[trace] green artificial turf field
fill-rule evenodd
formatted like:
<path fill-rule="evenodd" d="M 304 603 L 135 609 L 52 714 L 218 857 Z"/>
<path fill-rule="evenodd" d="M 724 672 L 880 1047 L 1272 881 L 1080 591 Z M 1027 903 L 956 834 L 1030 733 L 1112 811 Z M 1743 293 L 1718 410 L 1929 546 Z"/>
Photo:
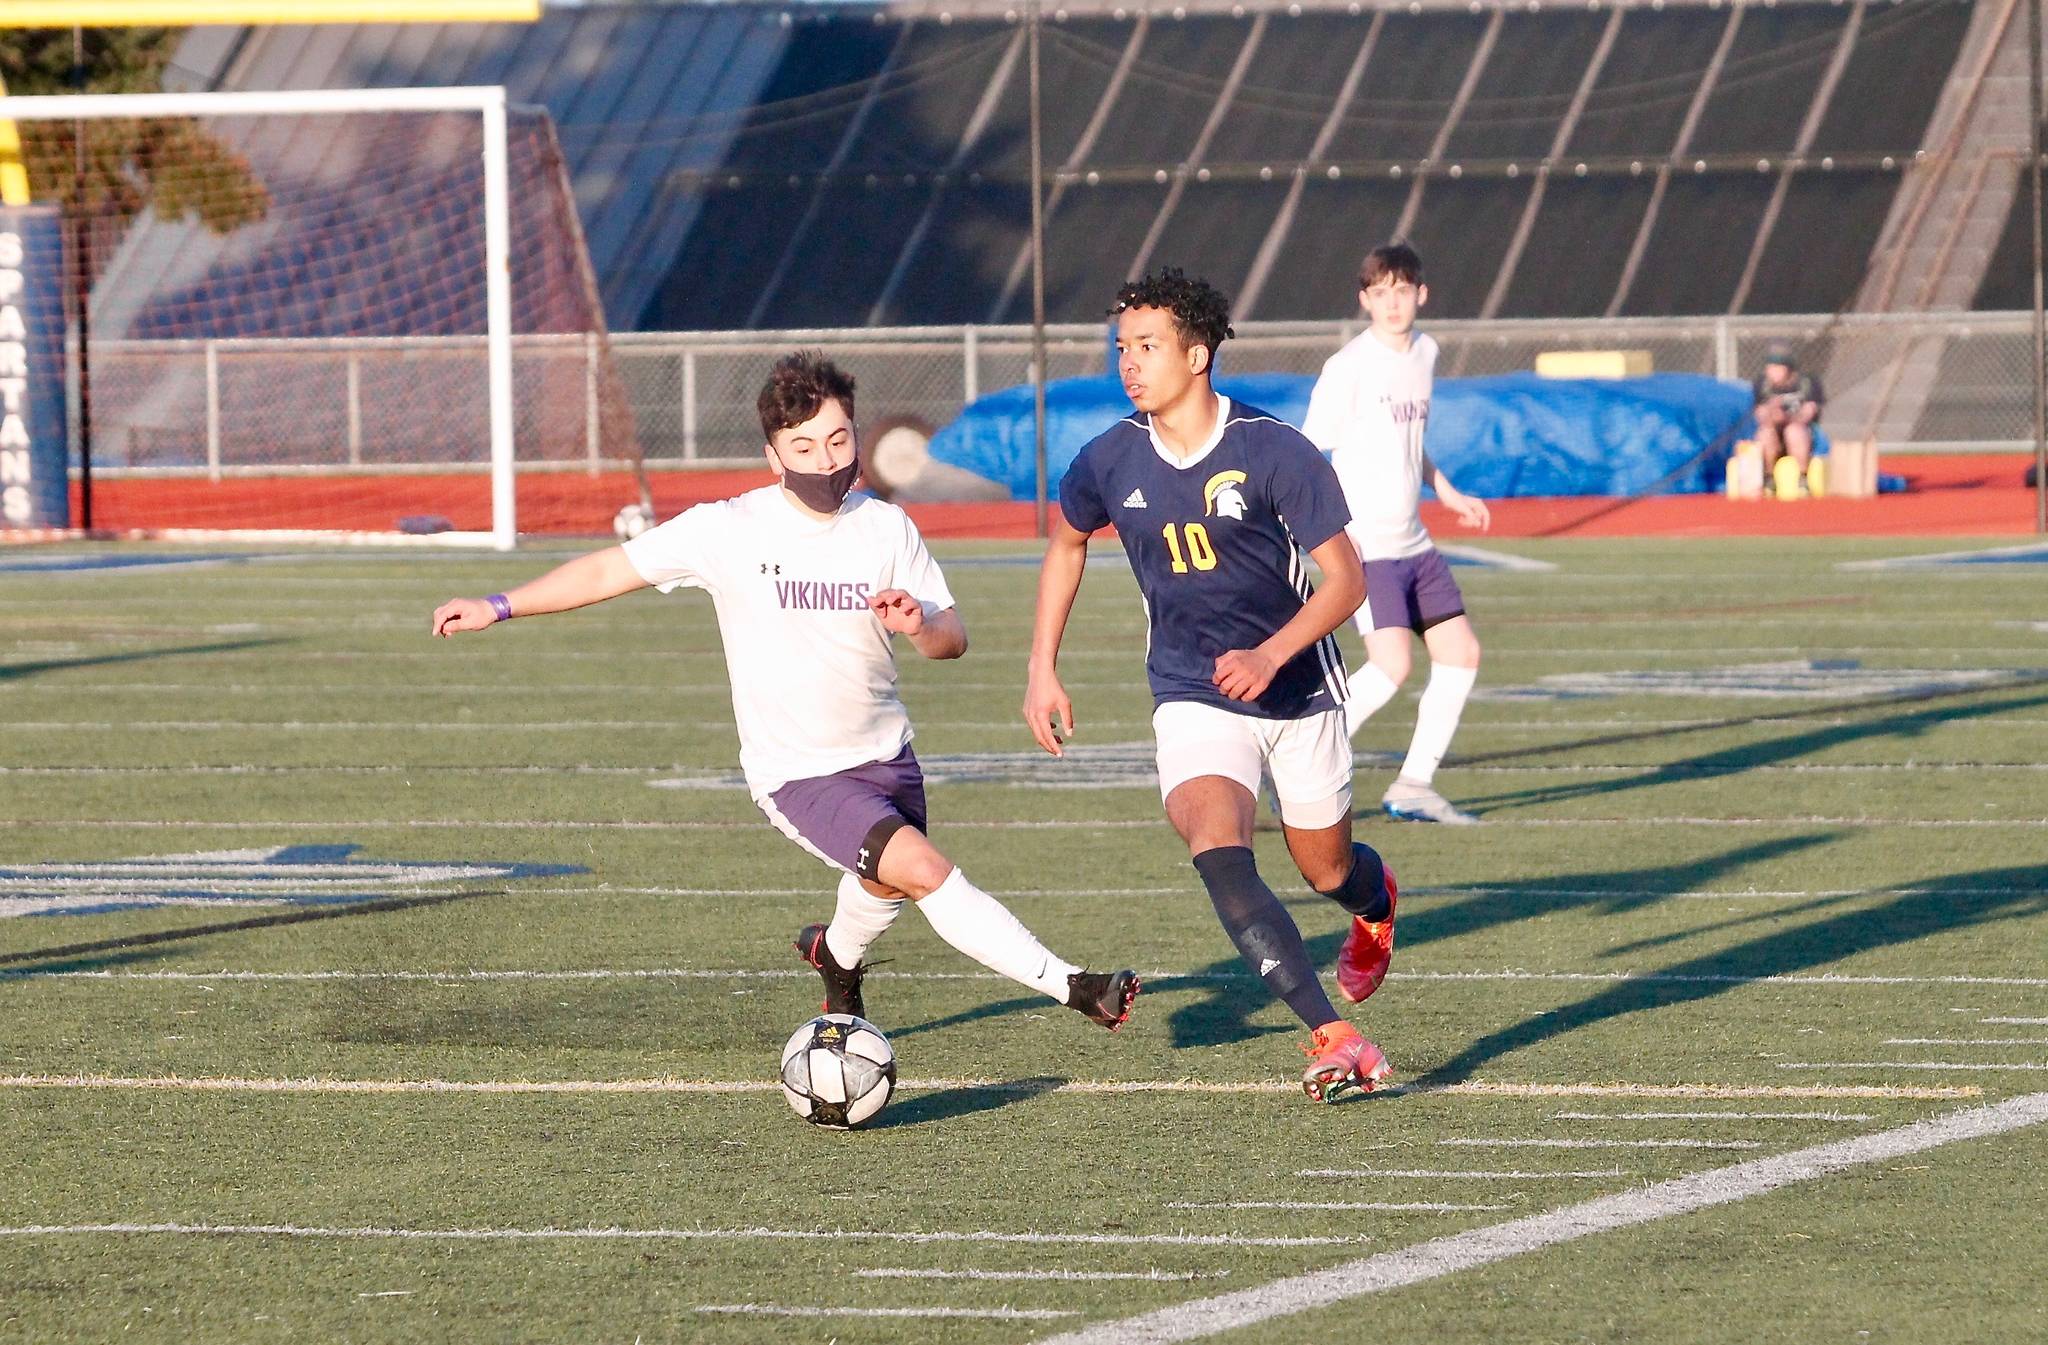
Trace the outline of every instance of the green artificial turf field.
<path fill-rule="evenodd" d="M 795 1119 L 772 1084 L 778 1048 L 819 999 L 788 940 L 831 908 L 832 875 L 765 824 L 741 787 L 717 632 L 704 596 L 649 594 L 445 642 L 426 634 L 437 601 L 511 586 L 570 552 L 262 554 L 77 548 L 0 553 L 0 1339 L 948 1341 L 1342 1338 L 1388 1341 L 2019 1340 L 2048 1337 L 2048 1099 L 2048 570 L 2039 564 L 1842 568 L 1959 543 L 1777 540 L 1497 543 L 1556 569 L 1460 568 L 1487 657 L 1440 788 L 1485 823 L 1461 830 L 1383 822 L 1372 809 L 1406 746 L 1422 672 L 1360 737 L 1359 832 L 1395 865 L 1404 887 L 1393 977 L 1353 1017 L 1388 1051 L 1400 1088 L 1332 1108 L 1299 1094 L 1300 1032 L 1238 963 L 1161 812 L 1152 781 L 1141 609 L 1114 552 L 1098 551 L 1062 659 L 1080 730 L 1064 763 L 1036 754 L 1017 715 L 1035 572 L 1030 553 L 994 543 L 938 547 L 974 641 L 960 663 L 902 662 L 940 845 L 1066 957 L 1146 974 L 1133 1022 L 1115 1036 L 966 962 L 910 913 L 878 948 L 867 1006 L 895 1045 L 904 1085 L 873 1130 L 830 1134 Z M 1344 921 L 1291 872 L 1279 834 L 1260 833 L 1261 864 L 1327 969 Z"/>

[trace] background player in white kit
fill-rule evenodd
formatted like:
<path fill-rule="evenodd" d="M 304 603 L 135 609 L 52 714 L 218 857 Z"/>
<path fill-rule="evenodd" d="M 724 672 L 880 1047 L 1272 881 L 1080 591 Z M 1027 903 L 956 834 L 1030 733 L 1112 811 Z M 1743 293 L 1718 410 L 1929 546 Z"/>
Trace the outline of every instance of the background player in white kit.
<path fill-rule="evenodd" d="M 1393 697 L 1413 666 L 1410 631 L 1422 637 L 1432 662 L 1407 757 L 1381 803 L 1395 819 L 1469 825 L 1479 819 L 1451 805 L 1433 786 L 1434 774 L 1448 748 L 1477 675 L 1481 649 L 1455 579 L 1420 522 L 1419 499 L 1425 480 L 1466 525 L 1484 530 L 1491 524 L 1486 502 L 1458 491 L 1422 448 L 1438 347 L 1431 337 L 1413 330 L 1417 311 L 1428 299 L 1420 258 L 1404 243 L 1374 248 L 1360 268 L 1360 300 L 1370 319 L 1368 328 L 1330 357 L 1313 389 L 1303 428 L 1308 438 L 1330 455 L 1351 512 L 1350 534 L 1365 565 L 1368 593 L 1354 620 L 1365 640 L 1368 662 L 1348 678 L 1347 722 L 1354 738 L 1365 721 Z"/>
<path fill-rule="evenodd" d="M 627 543 L 580 557 L 504 594 L 450 600 L 432 614 L 435 635 L 481 630 L 514 617 L 568 611 L 644 588 L 703 588 L 711 595 L 720 627 L 748 789 L 771 823 L 808 852 L 843 871 L 831 925 L 809 925 L 797 937 L 798 952 L 824 977 L 827 1010 L 866 1016 L 861 987 L 864 954 L 911 898 L 944 940 L 983 965 L 1080 1011 L 1112 1031 L 1126 1019 L 1140 985 L 1134 972 L 1091 973 L 1055 957 L 998 901 L 972 884 L 927 838 L 924 791 L 907 714 L 897 695 L 892 634 L 902 634 L 927 658 L 956 659 L 967 651 L 967 633 L 942 575 L 909 517 L 897 506 L 849 492 L 859 470 L 852 379 L 812 351 L 778 359 L 758 399 L 768 458 L 778 482 L 730 499 L 698 505 Z"/>

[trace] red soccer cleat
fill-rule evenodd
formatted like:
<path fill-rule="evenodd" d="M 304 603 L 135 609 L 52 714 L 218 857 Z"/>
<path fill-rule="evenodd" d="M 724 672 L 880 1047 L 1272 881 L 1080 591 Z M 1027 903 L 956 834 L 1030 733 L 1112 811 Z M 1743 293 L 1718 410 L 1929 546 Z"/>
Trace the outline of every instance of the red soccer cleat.
<path fill-rule="evenodd" d="M 1302 1077 L 1303 1090 L 1312 1101 L 1331 1103 L 1353 1091 L 1369 1093 L 1392 1072 L 1381 1050 L 1348 1022 L 1338 1020 L 1313 1031 L 1310 1044 L 1302 1049 L 1312 1060 Z"/>
<path fill-rule="evenodd" d="M 1384 869 L 1384 883 L 1389 900 L 1388 913 L 1382 921 L 1370 922 L 1356 916 L 1337 959 L 1337 981 L 1341 996 L 1353 1003 L 1363 1002 L 1379 988 L 1388 971 L 1394 943 L 1395 907 L 1399 890 L 1391 867 Z"/>

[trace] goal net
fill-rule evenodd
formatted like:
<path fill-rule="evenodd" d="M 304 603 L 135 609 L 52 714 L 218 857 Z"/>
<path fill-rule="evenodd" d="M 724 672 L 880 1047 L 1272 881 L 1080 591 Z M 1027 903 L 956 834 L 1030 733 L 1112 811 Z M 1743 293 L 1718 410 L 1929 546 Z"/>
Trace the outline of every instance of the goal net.
<path fill-rule="evenodd" d="M 544 110 L 507 107 L 501 88 L 0 98 L 0 117 L 18 125 L 33 203 L 59 206 L 62 287 L 73 340 L 67 370 L 72 526 L 84 524 L 88 463 L 92 530 L 146 536 L 303 534 L 378 539 L 404 535 L 509 547 L 520 532 L 595 532 L 639 493 L 634 430 L 552 125 Z"/>

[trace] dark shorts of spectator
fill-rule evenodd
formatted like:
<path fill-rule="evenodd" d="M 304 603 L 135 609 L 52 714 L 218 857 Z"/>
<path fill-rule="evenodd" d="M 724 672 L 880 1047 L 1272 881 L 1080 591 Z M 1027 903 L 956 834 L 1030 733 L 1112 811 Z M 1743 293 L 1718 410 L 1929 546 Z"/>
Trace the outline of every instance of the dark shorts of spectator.
<path fill-rule="evenodd" d="M 1368 560 L 1364 564 L 1368 592 L 1367 601 L 1373 629 L 1404 628 L 1420 633 L 1466 613 L 1462 594 L 1442 554 L 1433 547 L 1415 555 L 1397 558 Z"/>
<path fill-rule="evenodd" d="M 816 857 L 865 879 L 875 880 L 882 851 L 895 832 L 907 825 L 921 832 L 927 829 L 928 814 L 921 767 L 909 746 L 889 761 L 868 763 L 825 776 L 786 782 L 759 803 L 764 813 L 778 829 Z"/>

